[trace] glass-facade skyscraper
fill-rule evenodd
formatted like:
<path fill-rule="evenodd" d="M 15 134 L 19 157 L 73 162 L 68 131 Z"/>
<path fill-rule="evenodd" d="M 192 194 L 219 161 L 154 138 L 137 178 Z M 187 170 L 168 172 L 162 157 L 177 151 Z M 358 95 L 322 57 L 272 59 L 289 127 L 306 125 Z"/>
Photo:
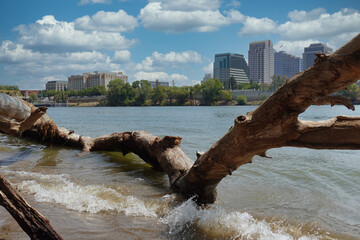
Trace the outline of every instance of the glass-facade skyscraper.
<path fill-rule="evenodd" d="M 274 52 L 273 45 L 271 40 L 266 40 L 262 41 L 252 42 L 249 45 L 248 57 L 250 72 L 250 79 L 260 84 L 265 84 L 263 83 L 270 84 L 272 81 L 272 77 L 274 74 Z"/>
<path fill-rule="evenodd" d="M 305 70 L 312 66 L 316 57 L 315 53 L 320 53 L 331 54 L 333 50 L 325 44 L 321 43 L 313 43 L 315 44 L 310 44 L 310 46 L 304 48 L 303 59 L 303 70 Z"/>
<path fill-rule="evenodd" d="M 239 54 L 231 53 L 224 53 L 215 55 L 214 68 L 213 67 L 214 75 L 213 73 L 214 78 L 218 78 L 223 84 L 227 81 L 232 77 L 234 77 L 237 83 L 245 82 L 249 82 L 249 68 L 243 55 Z"/>

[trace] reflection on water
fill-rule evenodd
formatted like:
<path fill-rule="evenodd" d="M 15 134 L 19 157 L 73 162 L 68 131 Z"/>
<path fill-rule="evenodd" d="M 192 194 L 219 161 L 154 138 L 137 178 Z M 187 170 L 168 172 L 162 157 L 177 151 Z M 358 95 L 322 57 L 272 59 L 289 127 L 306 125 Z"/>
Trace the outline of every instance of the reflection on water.
<path fill-rule="evenodd" d="M 243 166 L 221 182 L 218 187 L 218 200 L 213 206 L 197 207 L 192 200 L 184 201 L 179 196 L 169 193 L 169 183 L 166 174 L 159 172 L 131 153 L 124 156 L 118 152 L 95 152 L 84 154 L 75 149 L 59 147 L 51 147 L 24 140 L 0 135 L 0 172 L 16 186 L 30 203 L 48 218 L 65 239 L 303 239 L 359 239 L 360 233 L 360 158 L 359 151 L 319 150 L 288 148 L 273 149 L 267 152 L 273 159 L 265 159 L 255 156 L 253 163 Z M 130 130 L 146 130 L 155 135 L 175 135 L 183 137 L 182 147 L 190 157 L 195 158 L 196 150 L 206 150 L 228 130 L 236 116 L 251 111 L 255 107 L 152 107 L 150 108 L 50 108 L 49 115 L 61 126 L 73 129 L 80 134 L 93 136 L 97 136 L 112 132 Z M 0 238 L 11 239 L 27 239 L 10 215 L 0 208 Z M 342 107 L 314 107 L 301 115 L 301 119 L 312 120 L 327 118 L 347 114 L 360 115 L 359 111 L 355 112 L 346 112 Z M 106 119 L 106 124 L 98 124 Z"/>

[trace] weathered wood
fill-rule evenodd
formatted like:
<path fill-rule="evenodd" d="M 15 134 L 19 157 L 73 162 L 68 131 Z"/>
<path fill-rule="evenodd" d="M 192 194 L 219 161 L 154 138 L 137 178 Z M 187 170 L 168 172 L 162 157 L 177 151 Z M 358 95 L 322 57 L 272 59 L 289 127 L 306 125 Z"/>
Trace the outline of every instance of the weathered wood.
<path fill-rule="evenodd" d="M 31 113 L 30 107 L 25 104 L 20 100 L 2 93 L 0 93 L 0 116 L 8 117 L 16 120 L 21 121 L 29 117 Z"/>
<path fill-rule="evenodd" d="M 30 206 L 10 184 L 4 177 L 0 175 L 0 205 L 4 207 L 13 217 L 17 221 L 20 226 L 28 235 L 31 239 L 42 240 L 62 240 L 61 236 L 59 235 L 51 225 L 50 222 L 35 209 Z"/>

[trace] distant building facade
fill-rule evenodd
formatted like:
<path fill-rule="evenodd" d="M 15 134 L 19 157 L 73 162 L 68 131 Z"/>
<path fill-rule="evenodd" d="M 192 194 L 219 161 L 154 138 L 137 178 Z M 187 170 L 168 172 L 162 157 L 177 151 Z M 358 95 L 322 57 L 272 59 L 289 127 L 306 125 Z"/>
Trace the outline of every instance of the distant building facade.
<path fill-rule="evenodd" d="M 68 90 L 68 81 L 48 81 L 46 84 L 46 90 L 65 91 Z"/>
<path fill-rule="evenodd" d="M 80 90 L 97 86 L 103 86 L 107 89 L 110 81 L 116 79 L 121 79 L 125 82 L 128 82 L 128 76 L 125 75 L 121 72 L 108 72 L 94 71 L 96 72 L 88 73 L 83 73 L 83 75 L 75 75 L 68 77 L 68 84 L 69 90 Z"/>
<path fill-rule="evenodd" d="M 162 81 L 162 82 L 157 80 L 155 81 L 150 81 L 151 87 L 153 88 L 157 88 L 159 86 L 163 86 L 167 87 L 169 86 L 169 82 Z"/>
<path fill-rule="evenodd" d="M 272 81 L 272 77 L 274 74 L 274 52 L 273 45 L 271 40 L 266 40 L 262 41 L 252 42 L 249 44 L 248 59 L 250 71 L 250 78 L 251 80 L 260 84 L 265 84 L 263 83 L 270 84 Z"/>
<path fill-rule="evenodd" d="M 206 74 L 205 75 L 202 82 L 206 81 L 207 80 L 212 78 L 212 74 L 210 73 Z"/>
<path fill-rule="evenodd" d="M 303 59 L 303 70 L 305 70 L 312 66 L 316 57 L 315 53 L 320 53 L 331 54 L 333 50 L 325 44 L 321 43 L 313 43 L 315 44 L 310 44 L 310 46 L 304 48 Z"/>
<path fill-rule="evenodd" d="M 275 52 L 274 55 L 274 75 L 279 76 L 277 75 L 283 76 L 287 76 L 285 77 L 290 78 L 298 73 L 302 71 L 302 59 L 299 57 L 294 56 L 286 53 L 287 52 L 281 51 L 279 52 Z"/>
<path fill-rule="evenodd" d="M 218 78 L 223 84 L 227 81 L 232 77 L 234 77 L 237 83 L 244 83 L 249 82 L 249 68 L 243 55 L 239 54 L 231 53 L 224 53 L 220 54 L 216 54 L 215 57 L 213 72 L 214 79 Z"/>

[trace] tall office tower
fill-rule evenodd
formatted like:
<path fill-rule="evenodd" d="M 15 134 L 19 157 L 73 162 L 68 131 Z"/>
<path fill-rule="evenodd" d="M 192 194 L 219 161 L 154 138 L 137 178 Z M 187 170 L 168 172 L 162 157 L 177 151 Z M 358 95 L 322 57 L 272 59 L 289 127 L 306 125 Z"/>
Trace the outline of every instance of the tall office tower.
<path fill-rule="evenodd" d="M 310 44 L 310 46 L 304 48 L 303 59 L 303 70 L 305 70 L 311 66 L 312 66 L 316 57 L 315 55 L 316 53 L 320 53 L 331 54 L 333 50 L 325 44 L 321 43 L 313 43 L 315 44 Z"/>
<path fill-rule="evenodd" d="M 266 83 L 269 84 L 272 82 L 272 77 L 274 74 L 274 52 L 273 45 L 271 40 L 266 40 L 262 41 L 252 42 L 249 44 L 248 59 L 250 71 L 250 79 L 255 82 L 262 84 Z"/>
<path fill-rule="evenodd" d="M 287 76 L 285 77 L 290 78 L 298 73 L 302 71 L 302 60 L 300 57 L 296 57 L 287 53 L 283 51 L 279 51 L 281 52 L 275 52 L 274 55 L 274 75 L 279 76 L 277 75 L 283 76 Z"/>
<path fill-rule="evenodd" d="M 213 70 L 214 74 L 213 73 L 214 78 L 218 78 L 223 84 L 227 81 L 232 77 L 234 77 L 237 83 L 242 83 L 249 82 L 249 68 L 243 55 L 239 54 L 231 53 L 224 53 L 220 54 L 216 54 L 215 57 L 214 66 Z"/>

